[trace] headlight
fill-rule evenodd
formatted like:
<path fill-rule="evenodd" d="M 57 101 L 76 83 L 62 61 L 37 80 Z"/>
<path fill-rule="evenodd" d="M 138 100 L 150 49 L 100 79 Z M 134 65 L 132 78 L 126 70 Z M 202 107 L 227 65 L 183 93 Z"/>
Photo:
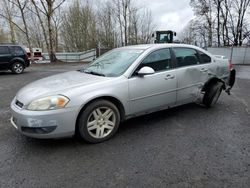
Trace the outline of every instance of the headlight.
<path fill-rule="evenodd" d="M 33 101 L 28 105 L 27 110 L 38 111 L 50 110 L 63 108 L 69 101 L 69 99 L 67 97 L 59 95 L 55 96 L 51 96 L 39 99 Z"/>

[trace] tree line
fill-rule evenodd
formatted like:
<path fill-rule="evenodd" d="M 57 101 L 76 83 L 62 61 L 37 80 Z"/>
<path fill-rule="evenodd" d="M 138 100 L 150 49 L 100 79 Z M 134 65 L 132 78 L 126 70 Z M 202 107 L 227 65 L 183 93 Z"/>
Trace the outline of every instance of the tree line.
<path fill-rule="evenodd" d="M 190 21 L 183 31 L 181 35 L 181 40 L 186 43 L 193 44 L 205 47 L 216 46 L 242 46 L 244 42 L 250 41 L 250 4 L 250 0 L 191 0 L 190 4 L 196 16 L 193 20 Z"/>
<path fill-rule="evenodd" d="M 151 35 L 155 28 L 151 12 L 147 9 L 136 4 L 136 0 L 104 0 L 101 5 L 99 1 L 84 1 L 76 0 L 72 1 L 58 0 L 0 0 L 0 19 L 3 20 L 0 30 L 0 42 L 5 42 L 20 43 L 27 46 L 32 53 L 32 47 L 38 47 L 43 49 L 49 53 L 51 62 L 56 61 L 55 52 L 64 51 L 72 52 L 83 51 L 99 46 L 109 48 L 133 44 L 149 43 Z"/>

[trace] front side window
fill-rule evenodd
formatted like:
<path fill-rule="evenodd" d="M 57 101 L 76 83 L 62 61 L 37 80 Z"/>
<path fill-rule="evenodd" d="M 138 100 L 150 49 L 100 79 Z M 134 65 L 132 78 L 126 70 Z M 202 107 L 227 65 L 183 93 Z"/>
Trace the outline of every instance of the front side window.
<path fill-rule="evenodd" d="M 0 46 L 0 54 L 9 54 L 9 50 L 7 46 Z"/>
<path fill-rule="evenodd" d="M 199 64 L 199 56 L 196 50 L 189 48 L 173 48 L 173 51 L 175 54 L 177 62 L 177 66 L 180 67 L 188 66 L 193 65 Z"/>
<path fill-rule="evenodd" d="M 137 49 L 117 49 L 108 52 L 97 59 L 86 68 L 84 69 L 79 70 L 86 73 L 94 74 L 102 76 L 107 76 L 114 77 L 122 75 L 130 66 L 144 51 L 145 50 Z"/>
<path fill-rule="evenodd" d="M 171 54 L 169 49 L 160 49 L 155 51 L 150 54 L 145 58 L 137 69 L 138 70 L 143 67 L 146 66 L 151 67 L 156 72 L 158 72 L 170 69 L 171 67 L 172 69 L 171 58 Z"/>

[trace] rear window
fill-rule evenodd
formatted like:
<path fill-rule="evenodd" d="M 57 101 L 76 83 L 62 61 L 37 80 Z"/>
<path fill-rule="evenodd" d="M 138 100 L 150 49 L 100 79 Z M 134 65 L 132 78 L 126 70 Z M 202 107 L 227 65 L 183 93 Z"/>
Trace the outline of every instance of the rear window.
<path fill-rule="evenodd" d="M 202 61 L 202 63 L 211 63 L 211 57 L 202 52 L 199 51 L 200 56 Z"/>
<path fill-rule="evenodd" d="M 24 51 L 21 47 L 17 46 L 12 46 L 10 47 L 13 54 L 16 55 L 24 55 Z"/>
<path fill-rule="evenodd" d="M 0 54 L 9 54 L 9 50 L 7 46 L 0 46 Z"/>

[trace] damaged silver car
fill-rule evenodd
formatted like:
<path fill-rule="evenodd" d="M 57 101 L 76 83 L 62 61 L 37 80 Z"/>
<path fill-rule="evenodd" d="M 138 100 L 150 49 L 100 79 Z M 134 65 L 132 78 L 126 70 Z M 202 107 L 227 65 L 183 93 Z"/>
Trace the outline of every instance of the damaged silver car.
<path fill-rule="evenodd" d="M 52 138 L 67 137 L 75 135 L 84 140 L 91 143 L 97 143 L 108 139 L 115 134 L 119 126 L 120 122 L 132 117 L 157 111 L 192 102 L 198 102 L 207 107 L 211 107 L 215 105 L 223 89 L 230 94 L 230 90 L 234 84 L 235 76 L 235 72 L 228 60 L 212 55 L 206 51 L 195 46 L 179 44 L 150 44 L 122 47 L 110 51 L 94 61 L 85 68 L 48 77 L 34 82 L 21 89 L 11 103 L 12 115 L 11 121 L 14 127 L 26 136 L 38 138 Z"/>

